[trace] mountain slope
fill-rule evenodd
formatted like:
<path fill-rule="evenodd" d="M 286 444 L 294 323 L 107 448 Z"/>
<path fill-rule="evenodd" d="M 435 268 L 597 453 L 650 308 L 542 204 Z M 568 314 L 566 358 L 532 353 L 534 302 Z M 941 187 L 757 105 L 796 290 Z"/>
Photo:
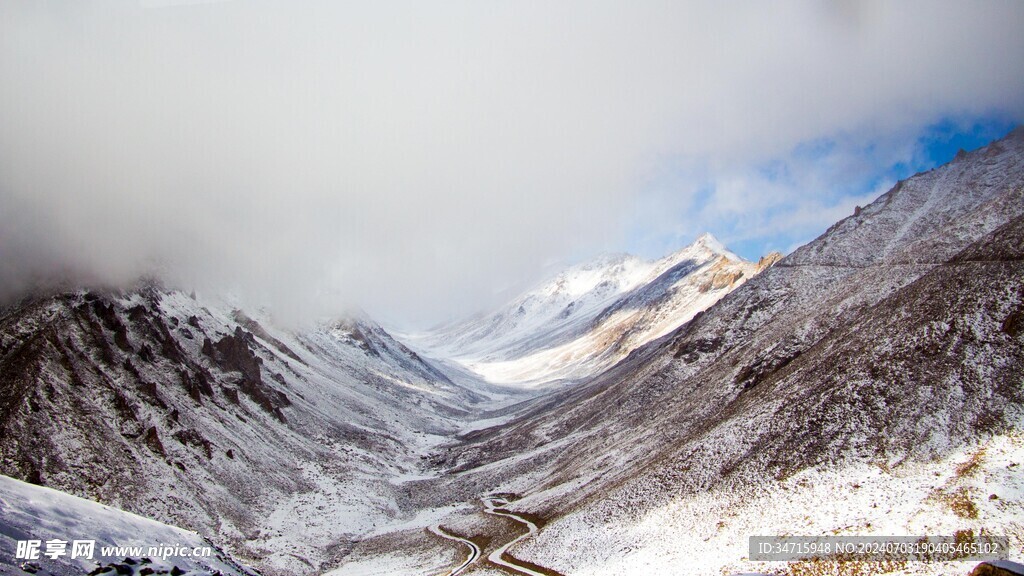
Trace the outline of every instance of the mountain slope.
<path fill-rule="evenodd" d="M 756 346 L 742 344 L 688 379 L 684 358 L 696 341 L 681 337 L 675 358 L 641 382 L 627 379 L 626 384 L 644 385 L 647 430 L 617 438 L 617 446 L 636 444 L 638 449 L 614 455 L 632 463 L 625 469 L 585 464 L 583 456 L 568 451 L 556 458 L 560 472 L 550 480 L 556 498 L 538 492 L 538 501 L 569 513 L 549 526 L 545 546 L 538 540 L 534 560 L 566 570 L 581 561 L 558 553 L 570 540 L 577 543 L 582 529 L 592 533 L 594 522 L 634 525 L 668 513 L 677 532 L 659 539 L 684 541 L 695 527 L 719 539 L 718 548 L 733 548 L 732 563 L 744 557 L 743 539 L 748 534 L 792 532 L 794 519 L 809 534 L 844 529 L 856 534 L 925 533 L 986 530 L 1008 534 L 1016 547 L 1024 537 L 1014 522 L 1024 510 L 1024 494 L 1011 465 L 1024 455 L 1021 433 L 1024 399 L 1024 344 L 1013 324 L 1024 309 L 1024 256 L 1018 246 L 999 246 L 999 236 L 1024 240 L 1024 219 L 1018 219 L 874 304 L 811 343 L 794 338 L 802 326 L 797 322 L 775 349 L 755 354 Z M 872 481 L 872 492 L 864 499 L 843 498 L 843 510 L 834 510 L 821 491 L 807 493 L 797 509 L 785 490 L 825 482 L 842 495 L 864 479 Z M 720 516 L 740 525 L 725 532 L 702 520 L 686 522 L 685 515 L 711 492 Z M 587 541 L 587 549 L 598 550 L 627 543 L 598 537 Z M 973 461 L 983 462 L 986 473 L 967 478 L 957 472 Z M 584 494 L 566 493 L 564 487 L 598 475 L 594 483 L 577 489 Z M 637 406 L 638 399 L 620 394 L 617 404 Z M 682 381 L 672 392 L 655 389 L 675 379 Z M 758 498 L 764 508 L 747 507 L 744 497 Z M 652 563 L 652 549 L 640 554 Z M 710 564 L 699 572 L 716 572 Z M 891 514 L 895 506 L 906 516 Z M 949 567 L 931 567 L 946 574 Z M 611 483 L 599 475 L 612 474 Z M 907 498 L 908 485 L 916 496 Z"/>
<path fill-rule="evenodd" d="M 351 320 L 295 335 L 277 330 L 219 302 L 200 302 L 180 292 L 145 286 L 127 291 L 84 291 L 32 298 L 4 311 L 0 319 L 0 465 L 7 474 L 205 533 L 270 574 L 314 573 L 335 565 L 358 535 L 403 514 L 402 477 L 423 475 L 423 456 L 457 428 L 456 418 L 482 397 L 448 381 L 439 371 L 367 320 Z"/>
<path fill-rule="evenodd" d="M 635 559 L 674 573 L 716 573 L 745 556 L 746 530 L 794 533 L 793 517 L 812 534 L 842 530 L 866 534 L 932 529 L 1006 532 L 1017 547 L 1024 539 L 1014 519 L 1021 514 L 1022 492 L 1005 467 L 1023 457 L 1020 439 L 1024 357 L 1020 317 L 1024 312 L 1022 245 L 1024 202 L 1024 130 L 1015 130 L 1008 137 L 935 170 L 912 177 L 727 296 L 675 332 L 638 349 L 611 370 L 576 387 L 552 393 L 527 414 L 505 426 L 474 433 L 456 455 L 457 467 L 443 489 L 468 495 L 477 485 L 523 497 L 510 506 L 548 520 L 538 539 L 521 547 L 517 556 L 568 574 L 616 573 Z M 819 513 L 807 483 L 818 480 L 844 494 L 863 477 L 871 481 L 871 497 L 852 499 L 833 515 Z M 986 446 L 994 453 L 992 463 L 979 456 L 987 475 L 949 473 Z M 799 506 L 787 507 L 788 489 L 803 493 Z M 912 485 L 919 498 L 908 502 L 902 488 Z M 768 508 L 759 512 L 746 503 L 755 500 Z M 704 504 L 715 511 L 709 518 L 700 511 Z"/>

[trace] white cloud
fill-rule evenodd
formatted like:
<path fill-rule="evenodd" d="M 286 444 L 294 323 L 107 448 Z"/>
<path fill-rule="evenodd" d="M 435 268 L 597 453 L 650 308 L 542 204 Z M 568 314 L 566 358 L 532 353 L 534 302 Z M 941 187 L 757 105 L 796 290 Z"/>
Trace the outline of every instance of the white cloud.
<path fill-rule="evenodd" d="M 858 143 L 884 139 L 907 143 L 919 128 L 944 116 L 996 113 L 1024 115 L 1024 37 L 1018 33 L 1024 7 L 1020 2 L 941 3 L 881 2 L 739 4 L 660 2 L 228 2 L 148 10 L 130 2 L 5 2 L 0 23 L 0 236 L 2 286 L 16 287 L 59 266 L 110 280 L 128 278 L 156 262 L 178 282 L 213 287 L 234 285 L 299 316 L 361 301 L 396 317 L 435 319 L 474 308 L 489 299 L 492 289 L 534 278 L 540 262 L 622 243 L 640 217 L 656 232 L 690 228 L 723 217 L 767 236 L 802 219 L 848 209 L 849 198 L 820 194 L 814 173 L 775 182 L 758 177 L 757 168 L 806 142 L 853 133 Z M 666 165 L 693 168 L 720 190 L 693 219 L 678 216 L 695 196 L 677 188 L 652 205 L 643 191 Z M 770 214 L 796 205 L 809 216 Z M 839 169 L 861 170 L 856 161 L 845 159 Z M 815 167 L 796 158 L 790 170 Z"/>

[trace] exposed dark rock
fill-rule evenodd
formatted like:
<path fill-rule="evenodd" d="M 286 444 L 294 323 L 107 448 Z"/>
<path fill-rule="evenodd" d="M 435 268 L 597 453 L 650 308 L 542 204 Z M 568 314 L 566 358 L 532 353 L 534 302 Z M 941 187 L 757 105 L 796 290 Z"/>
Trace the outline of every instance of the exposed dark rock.
<path fill-rule="evenodd" d="M 237 388 L 222 387 L 221 389 L 224 395 L 232 404 L 239 405 L 240 401 Z"/>
<path fill-rule="evenodd" d="M 715 352 L 722 346 L 722 338 L 718 337 L 714 338 L 700 338 L 693 340 L 685 340 L 680 343 L 673 354 L 677 358 L 687 357 L 689 362 L 693 362 L 692 355 L 699 353 L 710 353 Z"/>
<path fill-rule="evenodd" d="M 255 345 L 254 336 L 237 326 L 233 334 L 225 336 L 215 343 L 204 341 L 203 352 L 214 359 L 215 363 L 224 371 L 241 373 L 241 377 L 237 383 L 238 389 L 263 409 L 282 421 L 286 420 L 280 409 L 291 405 L 291 402 L 285 393 L 264 384 L 262 377 L 262 360 L 254 354 L 249 345 Z M 237 394 L 234 398 L 228 397 L 233 402 L 237 402 Z"/>
<path fill-rule="evenodd" d="M 126 372 L 127 372 L 137 379 L 142 378 L 138 370 L 128 357 L 123 360 L 122 366 Z"/>
<path fill-rule="evenodd" d="M 6 431 L 8 422 L 12 418 L 16 417 L 19 408 L 24 402 L 28 392 L 34 388 L 37 374 L 40 370 L 39 355 L 48 342 L 45 334 L 37 334 L 16 347 L 4 357 L 4 369 L 0 371 L 0 431 Z"/>
<path fill-rule="evenodd" d="M 1013 337 L 1017 337 L 1024 333 L 1024 312 L 1018 310 L 1009 314 L 1003 322 L 1000 329 L 1005 333 Z"/>
<path fill-rule="evenodd" d="M 171 334 L 166 325 L 160 317 L 156 317 L 153 323 L 157 330 L 157 338 L 161 345 L 161 355 L 174 363 L 180 363 L 184 362 L 185 354 L 178 342 Z"/>
<path fill-rule="evenodd" d="M 203 354 L 211 358 L 215 358 L 215 350 L 212 341 L 208 337 L 204 339 L 201 350 Z"/>
<path fill-rule="evenodd" d="M 128 310 L 129 318 L 132 322 L 138 322 L 145 318 L 145 317 L 149 315 L 149 311 L 144 305 L 140 304 L 132 307 Z"/>
<path fill-rule="evenodd" d="M 162 457 L 166 457 L 166 453 L 163 445 L 161 441 L 156 427 L 152 426 L 146 430 L 144 440 L 145 444 L 154 452 L 158 454 Z"/>
<path fill-rule="evenodd" d="M 213 389 L 204 373 L 200 370 L 193 373 L 186 369 L 179 370 L 179 377 L 182 385 L 188 393 L 191 398 L 197 402 L 201 402 L 203 396 L 213 396 Z"/>
<path fill-rule="evenodd" d="M 759 357 L 751 364 L 738 371 L 734 381 L 745 389 L 752 388 L 760 383 L 773 374 L 786 366 L 801 355 L 802 350 L 780 351 Z"/>
<path fill-rule="evenodd" d="M 212 458 L 212 443 L 199 432 L 190 428 L 184 430 L 176 431 L 173 435 L 176 440 L 182 444 L 188 446 L 202 450 L 207 459 Z"/>

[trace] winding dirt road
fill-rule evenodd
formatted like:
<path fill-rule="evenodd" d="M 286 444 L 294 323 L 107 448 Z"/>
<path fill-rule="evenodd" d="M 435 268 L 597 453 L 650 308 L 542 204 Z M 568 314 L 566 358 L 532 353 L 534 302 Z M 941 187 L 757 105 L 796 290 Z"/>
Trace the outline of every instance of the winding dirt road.
<path fill-rule="evenodd" d="M 502 545 L 488 556 L 488 561 L 517 573 L 529 576 L 551 576 L 545 573 L 536 571 L 514 559 L 511 555 L 505 556 L 508 549 L 519 542 L 536 534 L 539 529 L 535 523 L 504 508 L 508 503 L 504 498 L 493 496 L 486 496 L 481 499 L 484 504 L 486 513 L 509 518 L 526 526 L 529 531 Z"/>
<path fill-rule="evenodd" d="M 508 518 L 527 527 L 527 532 L 516 537 L 497 548 L 487 556 L 487 562 L 506 572 L 523 576 L 562 576 L 557 571 L 514 558 L 509 552 L 510 548 L 525 539 L 534 536 L 539 530 L 537 524 L 529 519 L 506 508 L 509 502 L 506 498 L 498 495 L 489 495 L 481 498 L 484 508 L 483 513 Z M 468 547 L 470 551 L 465 561 L 448 572 L 445 576 L 457 576 L 479 561 L 483 552 L 477 544 L 470 540 L 451 533 L 438 524 L 427 529 L 432 533 L 442 538 L 460 543 Z"/>
<path fill-rule="evenodd" d="M 446 576 L 457 576 L 467 568 L 478 560 L 481 555 L 481 550 L 476 544 L 469 540 L 450 533 L 445 530 L 440 525 L 430 526 L 428 530 L 432 533 L 446 539 L 458 542 L 469 547 L 470 551 L 465 561 L 459 566 L 448 572 Z"/>

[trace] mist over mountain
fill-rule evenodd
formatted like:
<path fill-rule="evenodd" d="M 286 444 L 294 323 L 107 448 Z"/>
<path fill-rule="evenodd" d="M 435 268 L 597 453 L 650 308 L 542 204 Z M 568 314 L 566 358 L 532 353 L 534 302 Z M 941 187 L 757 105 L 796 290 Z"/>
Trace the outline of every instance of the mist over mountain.
<path fill-rule="evenodd" d="M 281 319 L 311 321 L 358 305 L 410 327 L 433 325 L 501 304 L 495 289 L 510 286 L 517 292 L 540 281 L 539 262 L 581 262 L 602 251 L 621 250 L 659 257 L 709 230 L 744 255 L 749 260 L 773 250 L 788 252 L 891 185 L 899 169 L 922 165 L 923 137 L 941 122 L 966 132 L 979 117 L 1006 127 L 1024 117 L 1024 43 L 1016 24 L 1024 18 L 1019 2 L 880 3 L 723 7 L 717 3 L 539 4 L 452 2 L 428 7 L 413 3 L 133 2 L 55 4 L 16 0 L 5 3 L 0 33 L 0 296 L 57 280 L 121 285 L 151 274 L 182 290 L 237 295 L 251 307 L 269 306 Z"/>

